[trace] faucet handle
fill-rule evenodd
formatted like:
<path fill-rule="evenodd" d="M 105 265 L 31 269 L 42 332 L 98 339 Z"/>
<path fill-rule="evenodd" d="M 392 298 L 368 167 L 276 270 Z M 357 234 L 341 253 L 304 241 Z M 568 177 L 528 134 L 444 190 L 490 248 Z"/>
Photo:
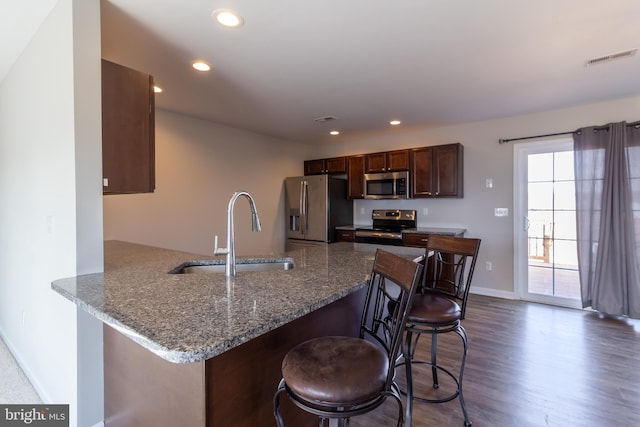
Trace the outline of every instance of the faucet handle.
<path fill-rule="evenodd" d="M 219 248 L 218 245 L 218 237 L 219 236 L 215 235 L 214 240 L 214 255 L 224 255 L 228 254 L 229 251 L 228 248 Z"/>

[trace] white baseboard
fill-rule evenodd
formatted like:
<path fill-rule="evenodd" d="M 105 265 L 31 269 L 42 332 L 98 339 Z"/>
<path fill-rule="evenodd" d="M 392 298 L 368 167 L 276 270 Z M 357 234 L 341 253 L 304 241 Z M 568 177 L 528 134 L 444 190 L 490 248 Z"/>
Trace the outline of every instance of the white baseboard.
<path fill-rule="evenodd" d="M 20 352 L 16 348 L 12 342 L 0 327 L 0 336 L 16 362 L 30 382 L 38 396 L 39 396 L 42 402 L 47 402 L 51 400 L 46 392 L 29 367 L 25 364 Z"/>
<path fill-rule="evenodd" d="M 475 294 L 505 299 L 515 300 L 520 298 L 517 298 L 514 292 L 510 291 L 505 291 L 497 290 L 489 288 L 481 288 L 483 287 L 472 286 L 470 290 L 470 294 Z"/>

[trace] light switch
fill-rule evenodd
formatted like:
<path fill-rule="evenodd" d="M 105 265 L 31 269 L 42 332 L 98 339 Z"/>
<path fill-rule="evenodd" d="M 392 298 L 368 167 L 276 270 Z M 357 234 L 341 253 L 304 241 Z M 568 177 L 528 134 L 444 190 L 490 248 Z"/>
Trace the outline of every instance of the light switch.
<path fill-rule="evenodd" d="M 46 218 L 46 229 L 48 234 L 53 234 L 54 232 L 55 221 L 53 216 L 49 215 Z"/>
<path fill-rule="evenodd" d="M 493 188 L 493 179 L 491 178 L 487 178 L 485 181 L 485 187 L 488 188 Z"/>

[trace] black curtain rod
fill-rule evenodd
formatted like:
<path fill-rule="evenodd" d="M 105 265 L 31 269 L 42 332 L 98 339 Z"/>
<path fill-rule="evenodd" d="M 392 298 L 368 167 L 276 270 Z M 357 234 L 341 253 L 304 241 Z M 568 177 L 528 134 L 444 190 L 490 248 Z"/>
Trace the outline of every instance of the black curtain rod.
<path fill-rule="evenodd" d="M 580 131 L 578 130 L 574 131 L 571 131 L 555 133 L 539 135 L 525 137 L 506 139 L 499 139 L 497 143 L 502 144 L 514 141 L 533 139 L 547 137 L 565 135 L 569 135 Z M 628 123 L 627 126 L 635 127 L 635 129 L 640 128 L 640 122 L 635 122 L 633 123 Z M 608 130 L 609 125 L 594 128 L 594 130 Z"/>
<path fill-rule="evenodd" d="M 502 144 L 514 141 L 524 140 L 531 139 L 547 137 L 554 136 L 566 135 L 573 134 L 573 132 L 558 132 L 560 133 L 555 133 L 539 135 L 525 137 L 506 139 L 500 139 L 498 140 L 499 144 Z"/>

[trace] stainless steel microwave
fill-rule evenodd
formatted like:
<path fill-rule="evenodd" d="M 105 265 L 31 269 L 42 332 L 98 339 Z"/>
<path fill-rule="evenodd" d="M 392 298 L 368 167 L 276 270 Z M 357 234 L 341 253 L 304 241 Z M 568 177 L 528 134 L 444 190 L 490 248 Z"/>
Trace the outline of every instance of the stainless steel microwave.
<path fill-rule="evenodd" d="M 409 199 L 409 171 L 400 171 L 398 172 L 376 173 L 364 174 L 364 188 L 365 190 L 364 199 Z"/>

